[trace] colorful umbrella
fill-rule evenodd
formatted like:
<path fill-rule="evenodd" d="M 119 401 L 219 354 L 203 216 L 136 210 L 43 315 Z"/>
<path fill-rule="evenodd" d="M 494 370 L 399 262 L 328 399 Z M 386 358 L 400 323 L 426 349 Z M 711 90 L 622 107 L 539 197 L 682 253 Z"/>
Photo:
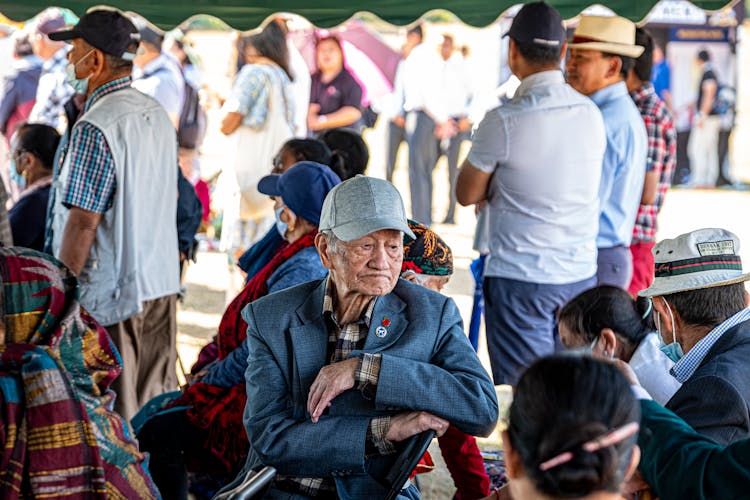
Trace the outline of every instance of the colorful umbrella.
<path fill-rule="evenodd" d="M 334 35 L 341 40 L 344 56 L 345 66 L 363 88 L 362 105 L 367 106 L 374 100 L 384 96 L 392 92 L 396 69 L 401 58 L 400 54 L 394 50 L 381 39 L 379 35 L 366 27 L 363 23 L 356 21 L 350 21 L 339 27 L 331 30 L 317 30 L 313 28 L 294 32 L 290 35 L 295 45 L 300 52 L 312 73 L 316 70 L 315 53 L 315 42 L 317 38 Z"/>

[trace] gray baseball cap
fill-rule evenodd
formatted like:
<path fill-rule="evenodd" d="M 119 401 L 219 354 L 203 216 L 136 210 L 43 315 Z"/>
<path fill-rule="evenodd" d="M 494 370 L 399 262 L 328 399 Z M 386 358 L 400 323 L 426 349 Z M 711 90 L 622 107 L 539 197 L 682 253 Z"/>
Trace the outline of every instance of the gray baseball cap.
<path fill-rule="evenodd" d="M 337 238 L 346 242 L 355 240 L 377 231 L 385 229 L 399 230 L 412 238 L 416 238 L 408 225 L 402 199 L 396 187 L 386 180 L 358 175 L 334 187 L 325 198 L 322 208 L 319 227 L 320 231 L 331 230 Z"/>

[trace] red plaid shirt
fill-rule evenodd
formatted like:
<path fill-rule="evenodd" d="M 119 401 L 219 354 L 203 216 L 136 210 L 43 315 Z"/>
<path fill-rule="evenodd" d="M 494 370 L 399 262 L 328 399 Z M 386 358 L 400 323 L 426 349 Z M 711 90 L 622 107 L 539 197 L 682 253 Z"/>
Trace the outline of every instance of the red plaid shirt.
<path fill-rule="evenodd" d="M 647 205 L 641 204 L 638 211 L 633 236 L 633 243 L 648 242 L 655 241 L 657 223 L 656 219 L 663 203 L 666 192 L 670 188 L 675 167 L 676 155 L 676 133 L 672 118 L 663 101 L 657 96 L 651 83 L 646 83 L 638 90 L 631 92 L 631 96 L 643 118 L 646 127 L 648 139 L 648 149 L 646 171 L 659 173 L 659 180 L 657 197 L 653 204 Z"/>

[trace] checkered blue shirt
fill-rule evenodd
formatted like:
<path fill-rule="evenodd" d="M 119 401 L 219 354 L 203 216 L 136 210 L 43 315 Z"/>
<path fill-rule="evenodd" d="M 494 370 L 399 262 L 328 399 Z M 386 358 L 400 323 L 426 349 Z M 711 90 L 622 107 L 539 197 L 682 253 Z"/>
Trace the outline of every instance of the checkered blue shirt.
<path fill-rule="evenodd" d="M 69 208 L 73 206 L 89 211 L 99 213 L 105 213 L 112 205 L 116 188 L 115 167 L 114 158 L 103 134 L 98 128 L 86 121 L 77 123 L 72 132 L 68 154 L 70 158 L 70 170 L 68 183 L 63 194 L 63 204 Z M 108 83 L 95 90 L 85 104 L 84 113 L 90 109 L 96 101 L 113 92 L 130 87 L 132 78 L 128 76 Z"/>
<path fill-rule="evenodd" d="M 724 333 L 738 324 L 745 321 L 750 320 L 750 309 L 743 309 L 723 322 L 711 331 L 707 336 L 702 339 L 685 355 L 671 368 L 671 373 L 679 382 L 684 384 L 694 373 L 698 368 L 707 354 Z"/>

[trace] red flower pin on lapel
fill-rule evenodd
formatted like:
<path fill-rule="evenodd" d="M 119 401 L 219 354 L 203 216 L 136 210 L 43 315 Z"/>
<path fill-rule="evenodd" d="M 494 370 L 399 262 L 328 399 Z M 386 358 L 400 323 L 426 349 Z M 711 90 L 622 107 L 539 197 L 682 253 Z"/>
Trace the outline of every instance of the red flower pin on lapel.
<path fill-rule="evenodd" d="M 380 324 L 384 327 L 389 327 L 391 323 L 391 321 L 389 318 L 385 317 L 384 316 Z"/>

